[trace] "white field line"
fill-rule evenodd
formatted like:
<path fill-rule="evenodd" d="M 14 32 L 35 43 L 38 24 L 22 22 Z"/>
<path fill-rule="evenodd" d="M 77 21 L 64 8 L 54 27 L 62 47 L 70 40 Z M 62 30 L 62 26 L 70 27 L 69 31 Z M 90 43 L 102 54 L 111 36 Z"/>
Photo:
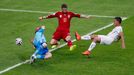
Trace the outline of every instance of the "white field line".
<path fill-rule="evenodd" d="M 1 71 L 0 70 L 0 74 L 2 74 L 13 69 L 18 67 L 29 62 L 31 60 L 25 60 L 25 61 L 14 65 L 5 69 Z M 87 35 L 91 35 L 92 34 L 100 31 L 112 26 L 114 24 L 112 23 L 111 23 L 107 25 L 98 29 L 91 32 L 87 34 L 82 36 L 82 37 Z M 61 45 L 57 48 L 53 49 L 50 50 L 50 52 L 52 52 L 67 45 L 67 43 L 65 43 Z M 75 39 L 73 40 L 71 41 L 74 42 L 77 40 Z M 128 18 L 123 18 L 123 20 L 126 20 Z"/>
<path fill-rule="evenodd" d="M 51 14 L 55 12 L 51 12 L 39 11 L 27 10 L 22 10 L 14 9 L 10 9 L 0 8 L 0 11 L 6 11 L 15 12 L 19 12 L 32 13 L 45 14 Z M 94 15 L 86 15 L 89 16 L 97 17 L 108 18 L 114 18 L 116 16 L 106 16 Z M 83 15 L 85 15 L 84 13 Z M 125 18 L 124 16 L 123 18 Z"/>

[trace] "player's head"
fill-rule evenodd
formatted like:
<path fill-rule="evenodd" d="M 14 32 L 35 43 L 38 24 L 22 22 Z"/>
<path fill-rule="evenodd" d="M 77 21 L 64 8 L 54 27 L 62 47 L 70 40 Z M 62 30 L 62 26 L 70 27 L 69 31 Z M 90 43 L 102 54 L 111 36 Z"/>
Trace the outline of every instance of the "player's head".
<path fill-rule="evenodd" d="M 61 7 L 63 13 L 66 13 L 67 11 L 67 4 L 62 4 Z"/>
<path fill-rule="evenodd" d="M 43 26 L 39 26 L 35 28 L 35 33 L 41 29 L 45 29 L 45 25 L 41 25 Z"/>
<path fill-rule="evenodd" d="M 114 25 L 117 26 L 121 25 L 122 20 L 121 17 L 115 17 L 114 20 Z"/>
<path fill-rule="evenodd" d="M 40 30 L 41 27 L 39 26 L 35 28 L 35 33 L 39 30 Z"/>

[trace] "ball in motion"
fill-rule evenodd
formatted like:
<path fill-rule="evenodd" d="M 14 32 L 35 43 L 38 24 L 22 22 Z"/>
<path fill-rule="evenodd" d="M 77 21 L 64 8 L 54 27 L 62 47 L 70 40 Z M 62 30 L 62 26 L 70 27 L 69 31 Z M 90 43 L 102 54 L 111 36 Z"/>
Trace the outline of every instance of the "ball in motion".
<path fill-rule="evenodd" d="M 20 38 L 16 38 L 16 45 L 22 45 L 22 39 Z"/>

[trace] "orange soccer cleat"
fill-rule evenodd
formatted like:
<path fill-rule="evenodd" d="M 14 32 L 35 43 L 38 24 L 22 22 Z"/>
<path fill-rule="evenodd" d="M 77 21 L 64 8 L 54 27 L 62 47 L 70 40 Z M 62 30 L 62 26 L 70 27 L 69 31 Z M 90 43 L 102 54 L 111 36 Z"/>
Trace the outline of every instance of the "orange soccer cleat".
<path fill-rule="evenodd" d="M 77 41 L 81 40 L 81 36 L 77 33 L 79 32 L 75 32 L 75 37 Z"/>
<path fill-rule="evenodd" d="M 91 53 L 91 51 L 87 50 L 85 51 L 81 54 L 89 56 Z"/>

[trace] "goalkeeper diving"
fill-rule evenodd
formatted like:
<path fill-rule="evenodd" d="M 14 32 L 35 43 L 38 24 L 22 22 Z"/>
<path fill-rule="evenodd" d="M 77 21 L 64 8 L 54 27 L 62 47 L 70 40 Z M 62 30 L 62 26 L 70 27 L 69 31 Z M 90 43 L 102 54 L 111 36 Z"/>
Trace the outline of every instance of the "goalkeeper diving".
<path fill-rule="evenodd" d="M 40 26 L 42 27 L 37 27 L 35 30 L 35 36 L 32 42 L 32 43 L 36 50 L 35 51 L 32 55 L 30 59 L 30 64 L 34 63 L 36 59 L 44 59 L 42 60 L 47 59 L 52 57 L 52 55 L 49 51 L 47 46 L 46 39 L 44 35 L 45 30 L 45 26 Z"/>

